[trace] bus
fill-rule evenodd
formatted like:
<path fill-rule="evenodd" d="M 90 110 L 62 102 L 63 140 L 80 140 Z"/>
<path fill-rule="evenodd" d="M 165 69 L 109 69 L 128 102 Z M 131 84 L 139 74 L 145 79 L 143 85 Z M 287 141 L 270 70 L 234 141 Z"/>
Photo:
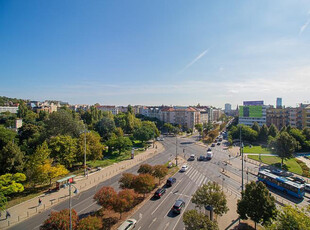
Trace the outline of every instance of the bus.
<path fill-rule="evenodd" d="M 258 174 L 258 180 L 283 192 L 292 196 L 302 199 L 305 194 L 305 185 L 294 182 L 284 177 L 280 177 L 274 174 L 273 174 L 268 170 L 260 170 Z"/>

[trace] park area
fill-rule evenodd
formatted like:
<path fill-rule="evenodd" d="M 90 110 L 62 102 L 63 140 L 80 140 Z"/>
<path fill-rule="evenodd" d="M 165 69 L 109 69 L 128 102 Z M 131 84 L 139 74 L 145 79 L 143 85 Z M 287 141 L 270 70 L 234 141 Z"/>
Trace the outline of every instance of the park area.
<path fill-rule="evenodd" d="M 271 154 L 272 152 L 269 148 L 265 148 L 259 145 L 257 146 L 246 146 L 243 148 L 243 152 L 246 153 L 250 153 L 265 154 Z"/>
<path fill-rule="evenodd" d="M 262 163 L 263 163 L 274 166 L 280 168 L 281 166 L 281 158 L 280 158 L 276 156 L 261 156 L 261 160 L 258 158 L 260 158 L 259 155 L 250 155 L 246 156 L 250 159 L 252 159 L 258 161 L 262 161 Z M 300 165 L 301 164 L 298 164 L 295 158 L 291 158 L 291 159 L 284 160 L 283 169 L 301 175 L 303 174 L 303 171 Z"/>

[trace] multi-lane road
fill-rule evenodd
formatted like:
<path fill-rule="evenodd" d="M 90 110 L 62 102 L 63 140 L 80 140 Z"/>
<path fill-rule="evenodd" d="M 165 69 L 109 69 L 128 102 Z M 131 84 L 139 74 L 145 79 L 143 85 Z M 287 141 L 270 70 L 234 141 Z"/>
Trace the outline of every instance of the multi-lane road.
<path fill-rule="evenodd" d="M 172 230 L 179 229 L 184 229 L 184 225 L 182 219 L 182 214 L 186 210 L 194 208 L 194 206 L 190 201 L 193 194 L 199 186 L 210 181 L 216 181 L 237 196 L 240 196 L 241 186 L 240 182 L 241 172 L 241 161 L 238 157 L 229 159 L 229 152 L 222 145 L 212 148 L 214 155 L 210 161 L 188 161 L 189 168 L 185 173 L 178 172 L 174 177 L 178 180 L 171 188 L 167 188 L 166 193 L 159 200 L 149 199 L 131 218 L 137 219 L 136 229 L 140 230 L 149 229 L 168 229 Z M 152 165 L 165 163 L 169 160 L 174 160 L 176 152 L 181 156 L 186 159 L 192 154 L 195 154 L 197 158 L 201 155 L 206 155 L 206 148 L 196 144 L 196 137 L 186 138 L 178 138 L 176 151 L 176 141 L 175 137 L 166 137 L 162 143 L 166 150 L 142 163 L 148 163 Z M 94 194 L 103 186 L 111 186 L 118 190 L 119 186 L 118 181 L 122 174 L 118 174 L 110 179 L 102 182 L 97 186 L 81 193 L 74 197 L 72 201 L 72 206 L 77 212 L 81 216 L 85 215 L 100 208 L 93 199 Z M 59 211 L 68 207 L 68 201 L 64 201 L 43 212 L 16 225 L 10 228 L 15 230 L 28 229 L 39 229 L 40 225 L 47 219 L 51 211 Z M 185 207 L 180 215 L 175 215 L 170 211 L 175 201 L 179 198 L 185 200 Z M 136 173 L 140 165 L 137 165 L 124 172 Z M 257 171 L 258 167 L 247 163 L 247 167 L 252 171 Z M 248 178 L 244 177 L 250 181 L 257 178 L 253 175 L 248 173 Z M 229 177 L 225 176 L 222 172 L 223 168 L 233 176 Z M 230 162 L 233 164 L 226 164 L 223 162 Z"/>

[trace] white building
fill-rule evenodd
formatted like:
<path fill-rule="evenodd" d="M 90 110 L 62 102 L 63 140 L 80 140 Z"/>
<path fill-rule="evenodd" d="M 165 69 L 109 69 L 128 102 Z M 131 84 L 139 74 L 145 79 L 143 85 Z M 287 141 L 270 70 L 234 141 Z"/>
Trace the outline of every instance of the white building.
<path fill-rule="evenodd" d="M 97 106 L 96 108 L 99 110 L 103 111 L 110 112 L 114 115 L 117 115 L 119 112 L 119 108 L 115 106 L 105 105 L 103 106 Z"/>
<path fill-rule="evenodd" d="M 257 122 L 259 126 L 264 126 L 262 125 L 266 124 L 266 114 L 267 106 L 263 104 L 265 103 L 262 101 L 247 101 L 243 103 L 243 106 L 239 106 L 239 124 L 248 125 L 246 126 L 251 126 L 256 122 Z"/>
<path fill-rule="evenodd" d="M 18 106 L 0 106 L 0 113 L 8 112 L 16 114 L 18 111 Z"/>

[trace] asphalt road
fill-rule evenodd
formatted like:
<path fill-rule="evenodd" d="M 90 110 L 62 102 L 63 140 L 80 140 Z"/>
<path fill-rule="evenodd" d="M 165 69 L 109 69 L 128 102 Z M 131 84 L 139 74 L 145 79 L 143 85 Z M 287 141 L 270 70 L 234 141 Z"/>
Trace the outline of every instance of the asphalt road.
<path fill-rule="evenodd" d="M 223 148 L 225 141 L 220 145 L 212 148 L 214 155 L 210 161 L 206 161 L 200 162 L 196 160 L 187 162 L 189 169 L 183 173 L 178 172 L 175 176 L 177 181 L 172 187 L 168 189 L 161 199 L 151 199 L 144 204 L 132 217 L 138 221 L 136 227 L 137 230 L 152 229 L 175 230 L 184 229 L 184 225 L 182 219 L 182 215 L 186 209 L 193 209 L 194 205 L 190 201 L 193 194 L 201 185 L 210 181 L 215 181 L 222 185 L 232 193 L 236 194 L 236 196 L 240 196 L 241 188 L 240 180 L 241 174 L 241 161 L 238 157 L 229 159 L 229 152 Z M 118 184 L 121 174 L 119 174 L 106 181 L 104 181 L 97 186 L 90 189 L 79 194 L 72 199 L 72 207 L 77 211 L 80 216 L 88 215 L 91 212 L 98 210 L 101 207 L 94 202 L 93 197 L 97 190 L 103 186 L 111 186 L 119 190 Z M 40 225 L 47 219 L 51 211 L 59 211 L 68 207 L 68 199 L 41 213 L 18 224 L 10 228 L 15 230 L 34 229 L 39 229 Z M 192 154 L 195 154 L 197 158 L 201 155 L 206 155 L 206 148 L 196 144 L 197 136 L 189 138 L 178 138 L 177 145 L 177 153 L 186 159 Z M 176 153 L 176 141 L 175 137 L 166 137 L 162 143 L 165 147 L 165 151 L 141 163 L 148 163 L 152 165 L 165 163 L 169 160 L 174 160 Z M 175 201 L 180 198 L 184 200 L 186 205 L 180 215 L 175 215 L 170 211 Z M 248 181 L 257 180 L 256 176 L 244 173 L 244 183 Z M 230 173 L 234 174 L 235 178 L 239 176 L 238 181 L 232 177 L 228 177 L 222 174 L 223 168 Z M 124 172 L 136 173 L 140 165 L 137 165 L 132 168 Z M 258 167 L 254 165 L 245 163 L 245 167 L 257 171 Z M 233 163 L 231 164 L 224 164 L 224 161 Z M 304 200 L 303 203 L 308 203 L 308 200 Z M 286 198 L 292 200 L 292 198 L 288 197 Z"/>
<path fill-rule="evenodd" d="M 83 216 L 87 215 L 91 212 L 98 210 L 100 207 L 93 199 L 94 194 L 103 186 L 111 186 L 118 190 L 119 190 L 119 186 L 118 181 L 121 177 L 121 173 L 115 176 L 86 191 L 80 193 L 72 198 L 72 206 L 77 212 L 79 216 Z M 65 209 L 69 207 L 69 200 L 66 200 L 26 220 L 9 228 L 13 230 L 37 230 L 41 225 L 48 217 L 51 211 L 59 211 Z M 175 156 L 170 153 L 175 152 L 175 145 L 168 141 L 167 140 L 171 139 L 168 136 L 163 143 L 165 147 L 165 151 L 154 156 L 154 157 L 147 160 L 140 164 L 147 163 L 153 165 L 166 163 L 170 159 L 171 159 Z M 139 164 L 123 172 L 136 173 L 140 165 Z"/>

